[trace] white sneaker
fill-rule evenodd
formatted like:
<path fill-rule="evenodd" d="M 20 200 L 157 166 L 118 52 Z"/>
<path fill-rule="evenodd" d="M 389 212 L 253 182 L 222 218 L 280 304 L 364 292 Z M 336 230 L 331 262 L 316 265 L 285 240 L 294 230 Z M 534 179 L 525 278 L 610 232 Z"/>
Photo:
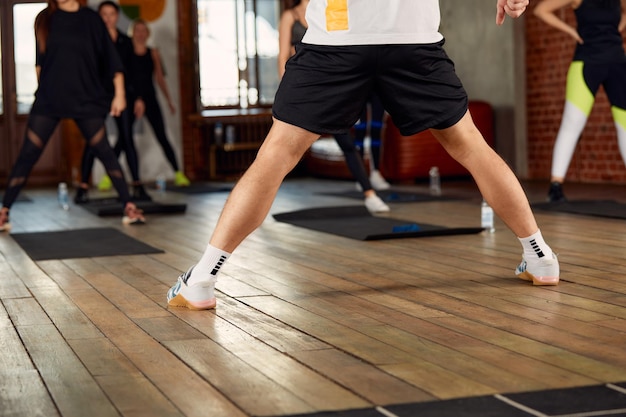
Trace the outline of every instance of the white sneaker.
<path fill-rule="evenodd" d="M 521 263 L 516 269 L 515 274 L 520 278 L 528 281 L 532 281 L 534 285 L 557 285 L 559 282 L 560 269 L 558 260 L 556 254 L 553 253 L 551 258 L 544 257 L 528 261 L 523 258 Z"/>
<path fill-rule="evenodd" d="M 187 285 L 187 282 L 195 265 L 186 272 L 180 275 L 175 285 L 171 287 L 167 294 L 167 301 L 169 306 L 178 307 L 185 307 L 192 310 L 205 310 L 215 308 L 216 304 L 216 299 L 214 293 L 214 289 L 216 280 L 214 279 L 200 282 L 193 285 Z"/>
<path fill-rule="evenodd" d="M 390 188 L 390 185 L 384 178 L 378 170 L 372 170 L 369 178 L 373 188 L 376 190 L 386 190 Z"/>
<path fill-rule="evenodd" d="M 370 213 L 374 213 L 389 212 L 390 210 L 389 206 L 382 201 L 377 195 L 372 195 L 365 198 L 365 205 L 367 209 Z"/>

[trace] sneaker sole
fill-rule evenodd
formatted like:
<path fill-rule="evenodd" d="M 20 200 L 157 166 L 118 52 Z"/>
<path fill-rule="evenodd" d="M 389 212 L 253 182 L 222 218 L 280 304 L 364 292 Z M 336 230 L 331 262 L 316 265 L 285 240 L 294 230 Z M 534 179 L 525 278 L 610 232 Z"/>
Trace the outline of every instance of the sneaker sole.
<path fill-rule="evenodd" d="M 536 277 L 532 274 L 527 271 L 525 271 L 517 275 L 519 278 L 523 280 L 532 282 L 536 286 L 554 286 L 558 285 L 559 281 L 559 277 Z"/>
<path fill-rule="evenodd" d="M 129 217 L 125 216 L 122 220 L 122 223 L 126 225 L 141 225 L 145 224 L 145 220 L 141 219 L 132 219 Z"/>
<path fill-rule="evenodd" d="M 216 298 L 207 301 L 193 302 L 186 300 L 180 293 L 168 301 L 168 305 L 174 307 L 181 307 L 196 311 L 212 309 L 216 307 Z"/>

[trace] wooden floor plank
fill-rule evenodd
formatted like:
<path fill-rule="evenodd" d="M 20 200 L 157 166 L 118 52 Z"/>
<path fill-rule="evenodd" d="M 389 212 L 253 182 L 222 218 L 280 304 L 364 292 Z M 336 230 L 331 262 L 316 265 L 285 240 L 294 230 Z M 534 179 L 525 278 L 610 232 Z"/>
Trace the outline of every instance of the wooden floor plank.
<path fill-rule="evenodd" d="M 481 339 L 498 346 L 504 347 L 538 360 L 588 377 L 598 381 L 622 381 L 626 376 L 624 369 L 617 368 L 612 362 L 605 363 L 579 354 L 570 352 L 566 349 L 555 347 L 499 329 L 464 318 L 458 317 L 454 318 L 437 318 L 432 321 L 449 328 L 470 335 L 479 335 Z"/>
<path fill-rule="evenodd" d="M 62 416 L 84 416 L 85 410 L 92 410 L 89 415 L 98 416 L 119 416 L 115 407 L 92 376 L 83 365 L 52 324 L 38 324 L 36 325 L 23 325 L 17 326 L 18 331 L 54 401 Z"/>
<path fill-rule="evenodd" d="M 165 342 L 166 346 L 204 378 L 235 402 L 245 411 L 250 414 L 262 416 L 275 414 L 277 409 L 286 414 L 300 414 L 312 412 L 316 409 L 313 405 L 307 404 L 305 400 L 286 390 L 276 382 L 268 378 L 263 374 L 211 340 L 200 340 L 176 341 Z"/>
<path fill-rule="evenodd" d="M 25 417 L 39 415 L 59 416 L 60 415 L 35 366 L 32 362 L 15 328 L 2 304 L 0 304 L 0 356 L 0 415 L 5 416 Z"/>
<path fill-rule="evenodd" d="M 41 379 L 41 376 L 35 368 L 30 370 L 16 371 L 6 372 L 0 370 L 0 415 L 5 416 L 17 417 L 46 416 L 55 417 L 61 415 L 57 409 Z"/>
<path fill-rule="evenodd" d="M 360 311 L 365 316 L 378 318 L 380 325 L 375 328 L 379 334 L 369 333 L 381 340 L 390 340 L 396 346 L 408 346 L 416 356 L 432 362 L 434 360 L 441 366 L 452 370 L 456 365 L 458 374 L 466 373 L 467 377 L 475 377 L 484 382 L 508 391 L 522 391 L 531 386 L 548 388 L 570 383 L 579 385 L 590 384 L 596 381 L 533 359 L 519 354 L 514 350 L 503 349 L 481 339 L 480 334 L 471 337 L 434 324 L 405 312 L 383 307 L 374 308 L 371 304 L 363 300 L 355 300 L 356 297 L 346 294 L 341 304 Z M 312 300 L 308 302 L 302 301 L 299 304 L 314 313 L 329 316 L 334 309 L 322 300 Z M 332 316 L 341 323 L 346 323 L 343 319 L 348 313 L 340 310 Z M 403 333 L 410 333 L 419 340 L 408 339 Z M 414 350 L 415 345 L 425 348 L 421 353 Z M 395 334 L 384 334 L 395 328 L 399 332 Z M 481 374 L 487 369 L 489 376 Z M 475 364 L 480 369 L 472 369 Z M 437 343 L 433 345 L 427 341 Z M 469 366 L 465 362 L 474 364 Z M 403 344 L 403 338 L 407 340 Z M 359 325 L 353 326 L 358 329 Z"/>
<path fill-rule="evenodd" d="M 20 279 L 15 274 L 10 265 L 9 260 L 3 256 L 2 249 L 2 242 L 7 240 L 0 237 L 0 276 L 3 279 L 0 279 L 0 299 L 29 297 L 30 295 L 26 287 Z"/>
<path fill-rule="evenodd" d="M 248 366 L 256 371 L 249 372 L 250 384 L 255 384 L 253 377 L 258 373 L 271 382 L 268 386 L 273 391 L 283 391 L 299 398 L 294 403 L 297 408 L 301 399 L 308 404 L 325 403 L 328 409 L 358 408 L 367 406 L 371 404 L 348 391 L 336 383 L 323 377 L 319 374 L 270 346 L 253 330 L 249 333 L 235 326 L 239 321 L 230 322 L 217 317 L 210 322 L 183 310 L 178 313 L 185 321 L 209 336 L 223 349 L 234 356 L 228 359 L 230 366 L 222 371 L 223 375 L 218 378 L 226 382 L 232 375 L 249 375 L 244 371 Z M 310 350 L 319 348 L 325 345 L 307 336 L 304 345 Z M 258 393 L 260 398 L 268 397 L 268 401 L 273 401 L 275 393 Z M 223 381 L 222 390 L 240 390 Z M 281 348 L 296 349 L 302 350 L 303 345 L 296 347 L 295 343 L 288 346 L 282 345 Z M 270 329 L 261 329 L 261 335 L 271 334 L 275 326 Z M 217 351 L 220 356 L 225 354 L 217 348 L 209 345 L 205 348 Z M 268 389 L 262 383 L 257 389 Z M 280 333 L 285 334 L 283 329 L 279 329 Z M 168 341 L 167 346 L 173 346 Z M 237 372 L 237 367 L 243 368 Z M 260 376 L 255 378 L 262 380 Z"/>
<path fill-rule="evenodd" d="M 382 405 L 409 403 L 434 400 L 435 397 L 421 389 L 389 374 L 374 366 L 340 350 L 327 348 L 325 349 L 290 352 L 296 359 L 342 385 L 375 404 Z"/>
<path fill-rule="evenodd" d="M 79 290 L 70 292 L 70 297 L 76 304 L 94 323 L 99 329 L 121 353 L 131 361 L 133 365 L 155 385 L 171 403 L 186 416 L 226 415 L 236 417 L 244 415 L 237 406 L 227 399 L 211 385 L 204 380 L 196 373 L 146 333 L 100 294 L 96 291 Z"/>

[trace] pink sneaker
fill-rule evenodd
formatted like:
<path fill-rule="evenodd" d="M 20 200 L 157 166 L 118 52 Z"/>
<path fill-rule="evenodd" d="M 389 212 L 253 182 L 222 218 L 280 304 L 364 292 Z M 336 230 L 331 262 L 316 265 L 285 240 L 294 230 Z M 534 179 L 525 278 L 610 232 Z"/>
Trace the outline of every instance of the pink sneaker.
<path fill-rule="evenodd" d="M 134 203 L 128 202 L 125 207 L 124 211 L 124 215 L 122 220 L 123 224 L 130 225 L 134 225 L 145 224 L 145 219 L 143 215 L 143 211 L 137 208 Z"/>
<path fill-rule="evenodd" d="M 3 231 L 9 232 L 11 229 L 11 225 L 9 221 L 9 209 L 5 207 L 5 208 L 0 209 L 0 232 L 5 232 Z"/>

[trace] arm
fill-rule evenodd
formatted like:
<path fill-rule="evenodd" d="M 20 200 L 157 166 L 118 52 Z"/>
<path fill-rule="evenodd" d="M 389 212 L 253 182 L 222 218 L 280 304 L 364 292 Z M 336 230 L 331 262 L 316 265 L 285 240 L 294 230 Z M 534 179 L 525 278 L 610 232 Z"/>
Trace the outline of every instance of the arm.
<path fill-rule="evenodd" d="M 154 76 L 157 84 L 163 93 L 168 103 L 168 105 L 172 114 L 175 113 L 175 107 L 173 104 L 165 79 L 162 68 L 161 63 L 160 55 L 156 49 L 151 49 L 152 53 L 152 57 L 154 64 Z"/>
<path fill-rule="evenodd" d="M 124 76 L 122 72 L 117 72 L 114 76 L 113 81 L 115 93 L 111 105 L 110 114 L 113 116 L 119 116 L 126 107 L 126 102 L 124 84 Z"/>
<path fill-rule="evenodd" d="M 292 56 L 291 33 L 292 27 L 294 23 L 294 17 L 290 10 L 286 10 L 282 15 L 279 24 L 279 42 L 278 65 L 279 78 L 281 79 L 285 71 L 285 67 L 287 60 Z"/>
<path fill-rule="evenodd" d="M 520 17 L 524 12 L 529 3 L 529 0 L 497 0 L 497 5 L 496 24 L 500 25 L 503 24 L 506 16 L 507 15 L 514 18 Z"/>
<path fill-rule="evenodd" d="M 534 14 L 549 25 L 567 34 L 581 44 L 584 42 L 578 33 L 577 29 L 571 26 L 555 15 L 555 12 L 560 9 L 567 6 L 576 7 L 580 4 L 580 0 L 544 0 L 538 4 L 534 11 Z"/>
<path fill-rule="evenodd" d="M 626 0 L 622 0 L 621 3 L 621 11 L 622 11 L 621 15 L 621 19 L 618 28 L 620 32 L 623 32 L 626 27 Z"/>

